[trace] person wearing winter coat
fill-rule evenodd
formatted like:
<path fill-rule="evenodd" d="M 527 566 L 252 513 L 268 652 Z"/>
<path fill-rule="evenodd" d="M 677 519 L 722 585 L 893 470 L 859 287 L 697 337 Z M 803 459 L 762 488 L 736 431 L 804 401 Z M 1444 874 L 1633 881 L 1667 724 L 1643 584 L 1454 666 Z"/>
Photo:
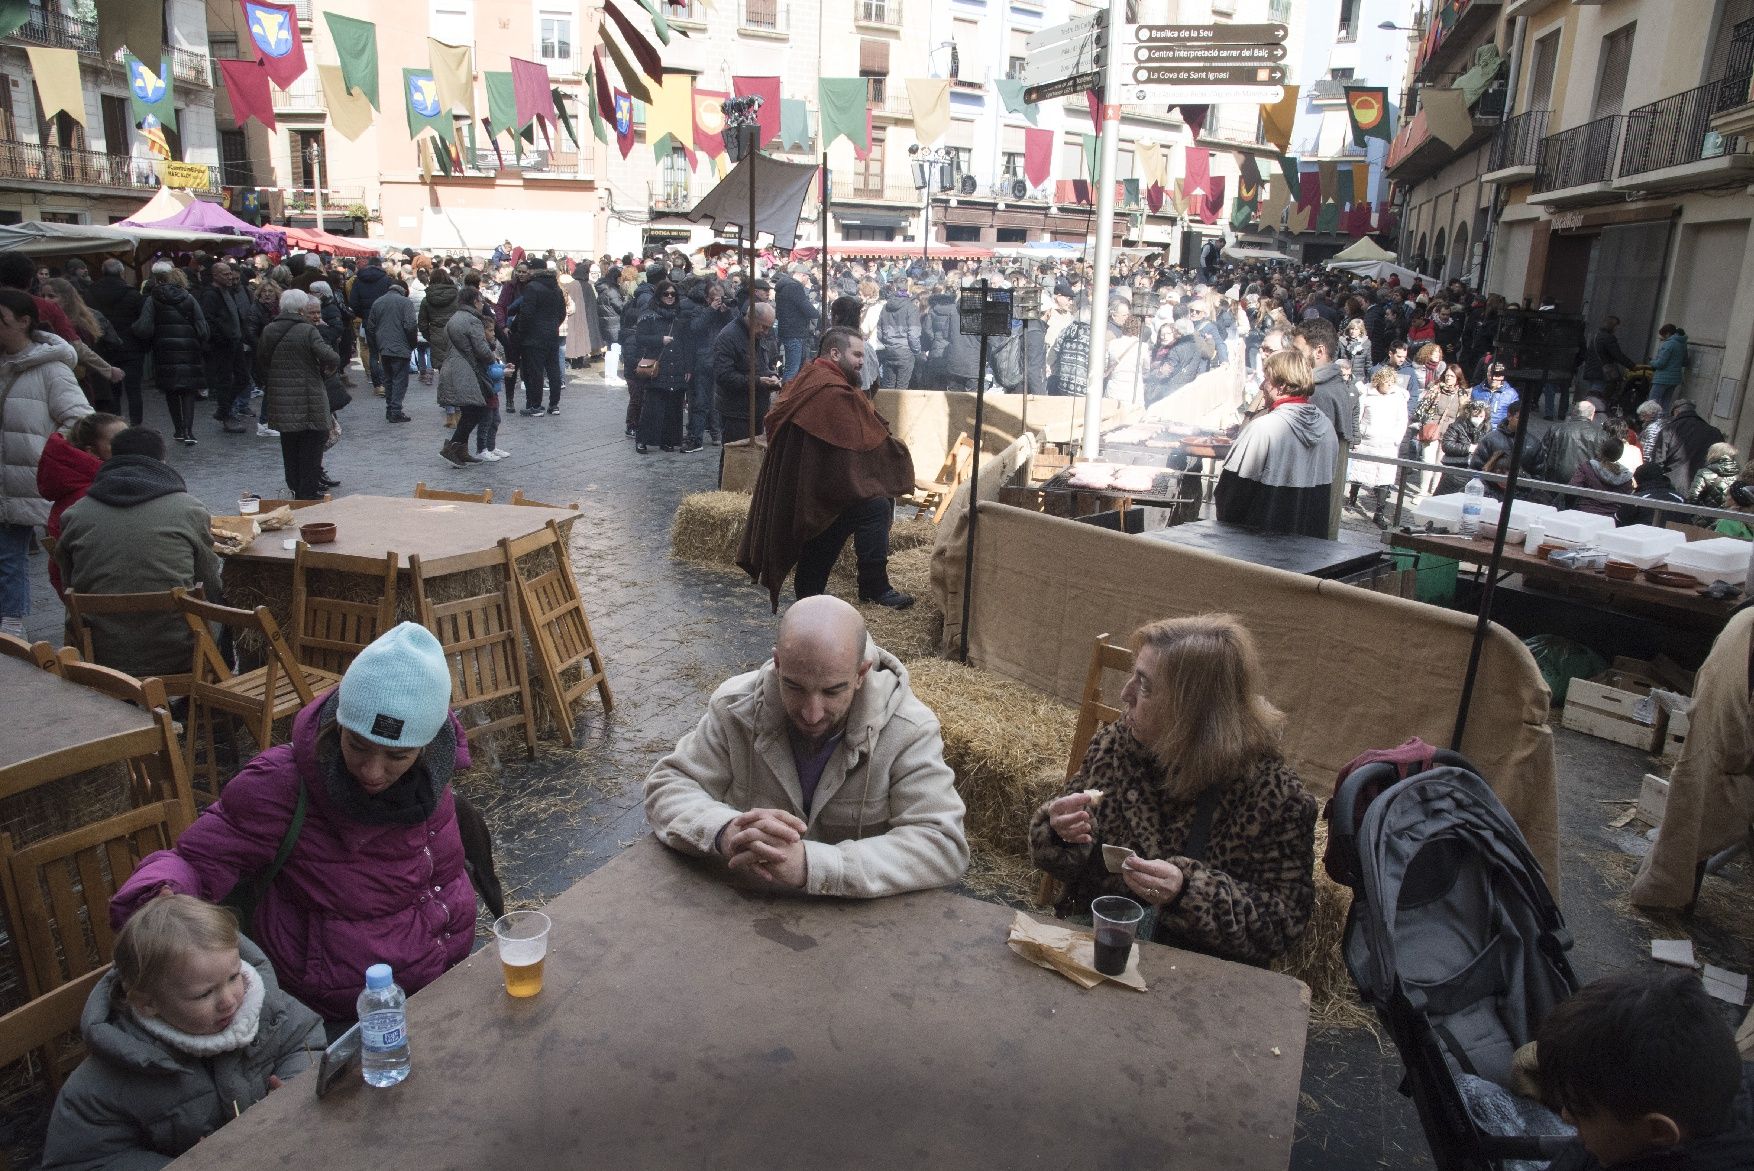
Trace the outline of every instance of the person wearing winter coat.
<path fill-rule="evenodd" d="M 1665 417 L 1665 406 L 1654 398 L 1639 404 L 1636 414 L 1639 430 L 1638 442 L 1643 462 L 1657 465 L 1662 469 L 1678 492 L 1685 492 L 1690 486 L 1691 479 L 1686 452 L 1679 437 Z"/>
<path fill-rule="evenodd" d="M 1339 348 L 1336 358 L 1349 364 L 1353 379 L 1361 382 L 1370 368 L 1371 342 L 1366 333 L 1363 318 L 1353 318 L 1346 323 L 1339 336 Z"/>
<path fill-rule="evenodd" d="M 953 291 L 930 295 L 922 319 L 921 334 L 927 365 L 926 384 L 932 389 L 973 390 L 979 371 L 979 339 L 961 333 L 957 296 Z"/>
<path fill-rule="evenodd" d="M 1632 493 L 1634 485 L 1634 474 L 1619 463 L 1626 446 L 1617 436 L 1609 435 L 1602 440 L 1597 455 L 1579 465 L 1569 481 L 1571 485 L 1602 492 Z M 1610 517 L 1616 516 L 1619 510 L 1618 506 L 1604 501 L 1578 497 L 1571 502 L 1575 510 Z"/>
<path fill-rule="evenodd" d="M 1407 427 L 1407 391 L 1404 376 L 1386 363 L 1372 375 L 1370 389 L 1362 398 L 1359 415 L 1359 440 L 1355 450 L 1359 453 L 1393 458 L 1397 456 Z M 1396 480 L 1396 469 L 1390 465 L 1354 460 L 1349 465 L 1349 502 L 1357 505 L 1361 489 L 1369 489 L 1374 522 L 1381 528 L 1387 522 L 1384 513 L 1390 491 Z"/>
<path fill-rule="evenodd" d="M 384 292 L 374 300 L 365 318 L 366 335 L 375 359 L 382 371 L 386 421 L 396 423 L 412 421 L 403 409 L 408 382 L 412 353 L 419 339 L 417 328 L 418 313 L 408 295 L 406 285 L 400 281 L 392 281 Z"/>
<path fill-rule="evenodd" d="M 656 362 L 656 373 L 639 378 L 643 384 L 642 408 L 636 439 L 636 451 L 643 456 L 655 444 L 665 451 L 673 451 L 683 443 L 683 401 L 693 377 L 695 350 L 684 324 L 679 321 L 679 294 L 675 284 L 666 280 L 658 285 L 650 305 L 637 321 L 631 359 L 636 367 L 643 362 Z"/>
<path fill-rule="evenodd" d="M 0 631 L 23 638 L 25 617 L 30 613 L 30 575 L 28 555 L 34 529 L 46 523 L 51 504 L 37 492 L 37 469 L 49 436 L 64 432 L 93 411 L 74 375 L 75 354 L 68 342 L 40 330 L 34 298 L 17 290 L 0 289 L 0 384 L 8 388 L 0 400 Z"/>
<path fill-rule="evenodd" d="M 1718 442 L 1708 450 L 1706 463 L 1694 478 L 1687 502 L 1706 508 L 1726 509 L 1729 489 L 1736 481 L 1742 470 L 1737 449 L 1727 442 Z"/>
<path fill-rule="evenodd" d="M 1520 401 L 1520 395 L 1516 388 L 1507 383 L 1505 366 L 1494 362 L 1486 371 L 1482 382 L 1471 389 L 1470 395 L 1473 400 L 1486 402 L 1488 408 L 1490 425 L 1497 427 Z"/>
<path fill-rule="evenodd" d="M 383 266 L 382 258 L 374 256 L 358 271 L 347 294 L 347 306 L 356 321 L 365 322 L 375 301 L 389 290 L 391 279 Z M 384 385 L 384 374 L 376 353 L 371 350 L 371 339 L 368 333 L 366 337 L 367 351 L 365 361 L 374 390 L 381 390 Z M 307 270 L 315 268 L 315 264 L 307 264 Z M 322 278 L 319 270 L 313 280 Z"/>
<path fill-rule="evenodd" d="M 559 415 L 561 394 L 566 382 L 560 355 L 561 335 L 571 304 L 557 284 L 555 272 L 540 257 L 527 261 L 530 266 L 529 278 L 524 286 L 516 320 L 511 330 L 512 344 L 508 346 L 508 353 L 515 350 L 525 392 L 524 416 Z M 547 386 L 547 400 L 544 408 L 544 382 Z"/>
<path fill-rule="evenodd" d="M 621 385 L 624 381 L 621 371 L 620 348 L 621 316 L 626 306 L 626 299 L 621 287 L 621 268 L 609 267 L 595 285 L 600 332 L 607 347 L 604 371 L 605 382 L 612 386 Z"/>
<path fill-rule="evenodd" d="M 1686 498 L 1676 491 L 1667 477 L 1656 465 L 1645 463 L 1632 471 L 1634 498 L 1675 505 L 1688 503 Z M 1661 511 L 1653 508 L 1624 505 L 1616 511 L 1616 522 L 1618 526 L 1638 525 L 1657 526 L 1672 520 L 1684 522 L 1686 518 L 1680 513 Z"/>
<path fill-rule="evenodd" d="M 780 389 L 778 344 L 773 332 L 775 310 L 770 302 L 755 302 L 747 313 L 729 322 L 714 339 L 712 361 L 717 409 L 726 443 L 748 439 L 751 435 L 750 402 L 751 347 L 754 346 L 755 402 L 754 428 L 762 428 L 772 395 Z"/>
<path fill-rule="evenodd" d="M 806 344 L 815 333 L 819 314 L 809 292 L 797 276 L 808 273 L 807 265 L 795 265 L 792 272 L 781 271 L 775 276 L 773 294 L 777 314 L 776 333 L 781 348 L 783 363 L 781 374 L 782 382 L 790 382 L 804 362 Z"/>
<path fill-rule="evenodd" d="M 1569 484 L 1578 467 L 1598 454 L 1605 433 L 1595 420 L 1595 406 L 1586 400 L 1573 405 L 1566 421 L 1548 430 L 1541 441 L 1535 457 L 1536 476 L 1553 483 Z"/>
<path fill-rule="evenodd" d="M 1198 338 L 1191 320 L 1184 318 L 1165 325 L 1159 330 L 1158 344 L 1153 351 L 1144 379 L 1146 408 L 1168 397 L 1192 382 L 1199 372 L 1201 363 Z"/>
<path fill-rule="evenodd" d="M 709 433 L 714 443 L 719 443 L 721 427 L 717 411 L 713 365 L 713 346 L 717 337 L 732 320 L 733 314 L 722 284 L 710 279 L 690 291 L 683 307 L 688 317 L 687 329 L 692 349 L 692 379 L 689 384 L 687 434 L 682 450 L 686 452 L 701 449 Z"/>
<path fill-rule="evenodd" d="M 143 419 L 143 382 L 145 354 L 132 330 L 144 302 L 137 286 L 123 278 L 124 267 L 119 259 L 110 258 L 103 263 L 100 277 L 93 283 L 85 302 L 109 323 L 112 332 L 105 339 L 111 339 L 109 351 L 99 350 L 111 364 L 123 370 L 124 376 L 121 388 L 127 402 L 126 411 L 130 425 L 139 425 Z"/>
<path fill-rule="evenodd" d="M 912 692 L 906 666 L 870 639 L 858 610 L 831 595 L 815 595 L 792 604 L 781 621 L 773 657 L 759 669 L 728 680 L 716 690 L 698 724 L 651 770 L 644 785 L 645 815 L 659 841 L 681 853 L 711 858 L 772 888 L 843 898 L 874 898 L 956 883 L 967 868 L 969 853 L 963 826 L 964 806 L 945 762 L 938 718 Z"/>
<path fill-rule="evenodd" d="M 569 305 L 564 332 L 567 365 L 572 368 L 581 369 L 604 348 L 600 327 L 594 286 L 587 276 L 588 271 L 582 265 L 572 272 L 561 269 L 557 282 Z"/>
<path fill-rule="evenodd" d="M 156 385 L 165 395 L 173 426 L 173 437 L 187 446 L 194 446 L 194 406 L 198 391 L 207 386 L 206 353 L 210 335 L 208 322 L 195 298 L 185 289 L 170 262 L 162 261 L 154 263 L 142 308 L 133 327 L 135 337 L 149 344 L 153 360 L 153 374 Z"/>
<path fill-rule="evenodd" d="M 449 706 L 452 684 L 443 649 L 434 634 L 407 621 L 386 632 L 358 654 L 338 685 L 295 716 L 290 743 L 272 746 L 246 765 L 168 850 L 148 855 L 110 902 L 110 922 L 118 928 L 164 889 L 211 900 L 225 897 L 242 878 L 261 873 L 276 856 L 303 791 L 307 813 L 287 860 L 258 902 L 253 937 L 273 964 L 285 991 L 335 1025 L 353 1019 L 367 966 L 386 962 L 405 991 L 416 993 L 469 955 L 477 911 L 458 827 L 451 777 L 471 765 L 466 739 Z"/>
<path fill-rule="evenodd" d="M 442 446 L 440 454 L 453 465 L 460 467 L 476 461 L 469 453 L 470 434 L 484 422 L 492 384 L 488 371 L 496 359 L 493 347 L 488 343 L 480 293 L 474 288 L 464 288 L 459 295 L 457 310 L 450 316 L 445 327 L 447 357 L 440 373 L 437 392 L 438 403 L 458 418 L 451 438 Z"/>
<path fill-rule="evenodd" d="M 1688 337 L 1685 330 L 1673 324 L 1665 323 L 1658 331 L 1659 347 L 1650 364 L 1652 372 L 1649 400 L 1666 406 L 1676 395 L 1688 362 Z"/>
<path fill-rule="evenodd" d="M 1086 394 L 1088 385 L 1090 352 L 1089 347 L 1090 332 L 1088 323 L 1081 320 L 1073 320 L 1065 325 L 1052 344 L 1053 367 L 1048 386 L 1048 393 L 1053 395 L 1076 396 Z"/>
<path fill-rule="evenodd" d="M 1461 414 L 1444 429 L 1441 438 L 1441 462 L 1447 467 L 1462 469 L 1470 467 L 1473 453 L 1488 433 L 1487 408 L 1484 403 L 1468 401 L 1463 404 Z M 1436 489 L 1438 494 L 1461 492 L 1465 487 L 1469 477 L 1445 473 Z"/>
<path fill-rule="evenodd" d="M 878 315 L 875 338 L 880 346 L 879 361 L 881 385 L 888 388 L 907 388 L 912 385 L 916 367 L 925 358 L 920 309 L 912 295 L 910 282 L 903 278 L 892 285 Z"/>
<path fill-rule="evenodd" d="M 1708 460 L 1709 448 L 1725 440 L 1725 435 L 1699 415 L 1696 405 L 1689 399 L 1679 399 L 1671 405 L 1667 427 L 1675 436 L 1684 451 L 1689 483 Z"/>
<path fill-rule="evenodd" d="M 85 496 L 62 514 L 62 531 L 53 558 L 68 589 L 79 594 L 159 593 L 178 587 L 201 587 L 210 601 L 221 597 L 221 568 L 212 547 L 211 519 L 207 508 L 188 491 L 181 474 L 164 462 L 164 438 L 149 428 L 129 428 L 113 437 L 111 457 L 101 466 Z M 178 614 L 90 617 L 95 661 L 137 677 L 188 672 L 194 645 L 189 628 Z"/>
<path fill-rule="evenodd" d="M 322 498 L 322 456 L 333 419 L 327 391 L 327 376 L 339 369 L 339 356 L 323 339 L 312 317 L 320 318 L 320 305 L 307 293 L 293 288 L 281 294 L 279 314 L 264 330 L 255 358 L 256 383 L 263 389 L 262 411 L 265 422 L 279 434 L 286 482 L 295 499 L 316 501 Z"/>
<path fill-rule="evenodd" d="M 63 1085 L 49 1120 L 42 1167 L 56 1171 L 162 1168 L 309 1066 L 326 1041 L 321 1017 L 286 993 L 262 950 L 241 934 L 230 910 L 184 895 L 172 894 L 150 900 L 114 938 L 114 967 L 95 984 L 79 1024 L 88 1054 Z"/>
<path fill-rule="evenodd" d="M 1263 391 L 1268 409 L 1245 425 L 1225 461 L 1215 493 L 1216 518 L 1222 523 L 1242 525 L 1266 531 L 1326 537 L 1339 440 L 1328 414 L 1311 401 L 1315 378 L 1309 358 L 1289 349 L 1268 357 L 1263 364 Z"/>
<path fill-rule="evenodd" d="M 248 321 L 250 301 L 237 270 L 229 261 L 220 260 L 210 268 L 208 282 L 202 286 L 197 299 L 209 327 L 206 379 L 213 401 L 214 417 L 227 433 L 244 433 L 245 427 L 241 413 L 248 408 L 250 386 Z"/>
<path fill-rule="evenodd" d="M 111 443 L 115 436 L 129 425 L 115 414 L 97 412 L 78 419 L 65 437 L 57 433 L 49 436 L 38 463 L 36 477 L 38 493 L 51 504 L 45 527 L 46 535 L 58 541 L 62 532 L 62 518 L 66 510 L 85 496 L 101 466 L 112 454 Z M 51 584 L 58 596 L 64 591 L 58 565 L 52 558 L 48 567 Z"/>
<path fill-rule="evenodd" d="M 417 331 L 430 344 L 433 369 L 441 373 L 449 351 L 445 327 L 451 316 L 457 311 L 459 288 L 447 272 L 436 270 L 417 315 Z"/>

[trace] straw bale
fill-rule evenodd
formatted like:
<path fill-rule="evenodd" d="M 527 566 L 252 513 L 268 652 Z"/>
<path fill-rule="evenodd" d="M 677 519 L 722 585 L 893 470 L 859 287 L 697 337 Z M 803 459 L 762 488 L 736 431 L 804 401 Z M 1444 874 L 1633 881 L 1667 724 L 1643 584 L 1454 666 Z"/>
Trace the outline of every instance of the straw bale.
<path fill-rule="evenodd" d="M 1375 1015 L 1361 1003 L 1343 957 L 1344 926 L 1352 901 L 1352 891 L 1330 879 L 1320 861 L 1327 845 L 1328 827 L 1325 821 L 1317 820 L 1314 843 L 1316 899 L 1307 928 L 1289 950 L 1270 965 L 1272 969 L 1303 981 L 1311 991 L 1310 1021 L 1313 1028 L 1366 1028 L 1375 1031 Z"/>
<path fill-rule="evenodd" d="M 967 807 L 965 825 L 970 839 L 978 839 L 994 852 L 1024 859 L 1028 858 L 1028 824 L 1036 808 L 1060 789 L 1077 710 L 1069 704 L 994 674 L 944 660 L 924 659 L 907 663 L 914 692 L 940 718 L 946 760 L 956 775 L 956 786 Z"/>
<path fill-rule="evenodd" d="M 684 496 L 678 506 L 672 528 L 672 554 L 679 559 L 730 566 L 734 564 L 751 498 L 746 492 L 710 491 Z"/>

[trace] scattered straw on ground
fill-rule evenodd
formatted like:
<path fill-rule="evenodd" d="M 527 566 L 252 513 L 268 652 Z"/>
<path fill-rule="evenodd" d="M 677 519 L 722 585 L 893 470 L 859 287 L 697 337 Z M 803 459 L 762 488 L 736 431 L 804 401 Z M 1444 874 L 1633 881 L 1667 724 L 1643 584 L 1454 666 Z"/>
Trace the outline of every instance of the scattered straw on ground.
<path fill-rule="evenodd" d="M 969 836 L 1021 859 L 1028 856 L 1027 825 L 1036 808 L 1061 788 L 1076 710 L 1069 704 L 994 674 L 943 660 L 925 659 L 907 663 L 915 694 L 940 717 L 946 761 L 955 773 L 957 787 L 967 805 L 966 826 Z"/>
<path fill-rule="evenodd" d="M 1605 905 L 1621 916 L 1642 920 L 1651 938 L 1680 938 L 1697 939 L 1700 935 L 1716 933 L 1740 941 L 1754 940 L 1754 900 L 1749 900 L 1747 881 L 1739 879 L 1736 867 L 1709 877 L 1700 886 L 1698 900 L 1690 915 L 1675 909 L 1641 908 L 1630 901 L 1630 891 L 1641 859 L 1618 851 L 1583 850 L 1578 853 L 1595 869 L 1612 892 Z M 1721 957 L 1713 962 L 1724 962 L 1731 957 Z"/>
<path fill-rule="evenodd" d="M 718 565 L 734 565 L 751 497 L 741 492 L 711 491 L 684 496 L 679 504 L 672 527 L 672 554 L 681 559 Z"/>
<path fill-rule="evenodd" d="M 888 571 L 892 587 L 916 597 L 916 605 L 906 610 L 893 610 L 871 603 L 860 603 L 855 580 L 849 577 L 831 578 L 828 591 L 859 607 L 867 623 L 868 630 L 879 646 L 906 662 L 919 658 L 934 658 L 938 656 L 942 637 L 943 615 L 932 603 L 930 584 L 930 547 L 919 546 L 890 557 Z"/>

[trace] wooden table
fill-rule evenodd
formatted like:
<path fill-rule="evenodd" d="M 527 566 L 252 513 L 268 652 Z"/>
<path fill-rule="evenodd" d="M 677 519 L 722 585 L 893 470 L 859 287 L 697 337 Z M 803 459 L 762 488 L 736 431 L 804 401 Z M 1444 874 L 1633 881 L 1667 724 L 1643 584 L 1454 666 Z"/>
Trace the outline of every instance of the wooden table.
<path fill-rule="evenodd" d="M 1697 589 L 1662 586 L 1647 581 L 1642 573 L 1632 581 L 1611 581 L 1600 571 L 1567 568 L 1525 552 L 1521 545 L 1506 544 L 1500 564 L 1501 572 L 1522 574 L 1526 579 L 1558 586 L 1617 608 L 1653 610 L 1671 618 L 1679 617 L 1697 622 L 1702 619 L 1720 628 L 1732 614 L 1738 600 L 1719 600 L 1702 595 Z M 1479 539 L 1455 535 L 1394 532 L 1390 540 L 1394 547 L 1451 558 L 1464 563 L 1485 566 L 1491 561 L 1493 533 L 1483 530 Z"/>
<path fill-rule="evenodd" d="M 4 729 L 0 731 L 0 798 L 10 797 L 43 783 L 161 749 L 164 745 L 158 728 L 147 713 L 131 705 L 73 683 L 16 659 L 0 656 L 0 710 L 5 713 Z"/>
<path fill-rule="evenodd" d="M 1321 579 L 1338 580 L 1369 570 L 1381 561 L 1381 546 L 1375 542 L 1365 543 L 1294 534 L 1274 533 L 1212 520 L 1201 520 L 1145 532 L 1144 538 L 1201 550 L 1253 564 L 1276 568 Z"/>
<path fill-rule="evenodd" d="M 294 511 L 295 528 L 260 534 L 249 548 L 226 559 L 227 567 L 247 562 L 292 563 L 293 551 L 284 547 L 285 540 L 298 537 L 298 525 L 327 520 L 337 525 L 337 541 L 319 547 L 322 552 L 380 558 L 393 551 L 405 570 L 409 555 L 419 555 L 429 575 L 448 573 L 447 563 L 460 562 L 481 551 L 495 548 L 500 538 L 517 538 L 541 529 L 550 519 L 560 523 L 564 536 L 580 514 L 572 509 L 448 502 L 401 497 L 353 495 Z"/>
<path fill-rule="evenodd" d="M 493 950 L 479 952 L 410 1001 L 413 1075 L 398 1088 L 371 1091 L 356 1079 L 318 1103 L 307 1073 L 189 1151 L 176 1166 L 194 1171 L 294 1160 L 306 1166 L 404 1168 L 956 1167 L 1181 1167 L 1205 1170 L 1285 1168 L 1289 1160 L 1307 1024 L 1307 989 L 1285 976 L 1151 944 L 1142 949 L 1148 994 L 1106 984 L 1087 992 L 1011 953 L 1005 944 L 1011 909 L 939 891 L 864 902 L 778 898 L 732 889 L 703 863 L 686 861 L 648 838 L 582 881 L 547 908 L 554 922 L 543 993 L 527 1002 L 507 998 Z"/>

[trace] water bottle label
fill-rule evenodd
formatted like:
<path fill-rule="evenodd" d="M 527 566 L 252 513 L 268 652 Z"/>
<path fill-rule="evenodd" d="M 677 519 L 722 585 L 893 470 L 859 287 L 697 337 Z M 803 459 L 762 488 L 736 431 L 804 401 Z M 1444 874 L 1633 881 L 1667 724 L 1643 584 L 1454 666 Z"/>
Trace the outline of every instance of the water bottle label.
<path fill-rule="evenodd" d="M 398 1012 L 377 1012 L 369 1014 L 361 1020 L 361 1031 L 362 1045 L 365 1049 L 384 1051 L 396 1049 L 405 1043 L 406 1035 L 405 1016 Z"/>
<path fill-rule="evenodd" d="M 1464 517 L 1477 517 L 1481 515 L 1482 511 L 1482 507 L 1476 503 L 1469 502 L 1464 504 L 1462 511 Z"/>

